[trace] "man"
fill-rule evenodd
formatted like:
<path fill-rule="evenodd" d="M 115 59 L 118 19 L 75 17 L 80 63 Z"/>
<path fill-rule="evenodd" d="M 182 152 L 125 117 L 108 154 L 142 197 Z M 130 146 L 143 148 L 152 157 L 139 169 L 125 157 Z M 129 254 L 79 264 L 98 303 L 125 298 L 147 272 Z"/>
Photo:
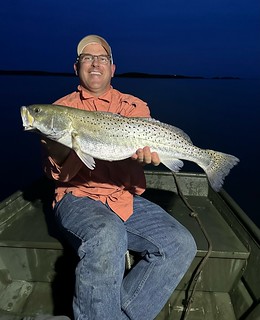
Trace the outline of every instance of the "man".
<path fill-rule="evenodd" d="M 149 146 L 141 146 L 130 159 L 111 162 L 96 160 L 95 170 L 89 170 L 71 149 L 43 138 L 42 142 L 48 153 L 45 162 L 45 171 L 48 176 L 56 181 L 56 194 L 54 211 L 56 220 L 66 239 L 78 254 L 79 260 L 76 270 L 76 279 L 73 306 L 75 319 L 104 320 L 130 319 L 153 320 L 160 311 L 178 284 L 190 265 L 196 253 L 196 247 L 193 237 L 183 226 L 161 208 L 140 196 L 145 189 L 145 179 L 142 164 L 152 163 L 157 166 L 160 162 L 158 154 L 150 152 Z M 112 88 L 111 79 L 115 72 L 111 48 L 104 38 L 96 35 L 88 35 L 80 41 L 77 48 L 78 57 L 73 69 L 79 78 L 80 84 L 76 91 L 58 100 L 54 103 L 81 109 L 105 111 L 133 117 L 150 117 L 150 112 L 146 103 L 136 97 L 122 93 Z M 140 256 L 139 262 L 125 276 L 125 254 L 127 250 L 132 250 Z"/>

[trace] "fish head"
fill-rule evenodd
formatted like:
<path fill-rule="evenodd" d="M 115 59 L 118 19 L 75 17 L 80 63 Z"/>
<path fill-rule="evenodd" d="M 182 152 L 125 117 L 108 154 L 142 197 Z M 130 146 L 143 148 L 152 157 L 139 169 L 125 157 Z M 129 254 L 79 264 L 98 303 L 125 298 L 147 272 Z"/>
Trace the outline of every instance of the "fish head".
<path fill-rule="evenodd" d="M 27 106 L 22 106 L 20 109 L 23 126 L 25 131 L 36 131 L 49 138 L 53 140 L 58 141 L 64 136 L 64 134 L 68 132 L 71 125 L 70 120 L 63 111 L 61 106 L 60 108 L 53 105 L 44 105 L 37 104 L 33 105 Z"/>
<path fill-rule="evenodd" d="M 33 125 L 34 121 L 34 119 L 31 115 L 29 111 L 26 106 L 22 106 L 20 109 L 23 125 L 25 131 L 32 130 L 36 130 Z"/>

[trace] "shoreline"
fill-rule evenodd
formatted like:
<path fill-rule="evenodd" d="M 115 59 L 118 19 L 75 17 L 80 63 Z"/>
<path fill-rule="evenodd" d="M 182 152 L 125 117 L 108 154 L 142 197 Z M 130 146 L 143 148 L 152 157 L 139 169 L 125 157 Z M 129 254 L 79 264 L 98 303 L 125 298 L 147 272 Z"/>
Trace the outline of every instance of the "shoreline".
<path fill-rule="evenodd" d="M 117 74 L 116 73 L 114 77 L 119 78 L 148 78 L 153 79 L 151 78 L 173 79 L 197 79 L 201 80 L 205 79 L 224 80 L 237 80 L 241 79 L 240 77 L 228 76 L 216 76 L 212 77 L 196 76 L 179 75 L 175 74 L 171 75 L 172 74 L 153 74 L 137 72 L 127 72 L 125 73 Z M 57 72 L 26 70 L 0 70 L 0 75 L 4 75 L 9 76 L 7 75 L 26 76 L 54 76 L 71 77 L 75 77 L 77 76 L 73 73 L 65 72 Z"/>

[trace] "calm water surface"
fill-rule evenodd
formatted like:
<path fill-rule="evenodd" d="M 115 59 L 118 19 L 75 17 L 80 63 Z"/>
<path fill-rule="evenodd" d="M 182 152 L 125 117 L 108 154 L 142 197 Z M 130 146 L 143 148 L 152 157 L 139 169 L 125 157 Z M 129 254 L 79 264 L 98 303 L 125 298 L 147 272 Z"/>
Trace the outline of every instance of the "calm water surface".
<path fill-rule="evenodd" d="M 235 167 L 225 181 L 224 188 L 248 215 L 253 220 L 260 226 L 259 207 L 260 192 L 259 183 L 260 179 L 259 168 L 259 148 L 260 136 L 259 132 L 260 84 L 260 80 L 241 79 L 237 80 L 143 79 L 113 78 L 113 86 L 121 91 L 133 94 L 146 101 L 150 107 L 153 117 L 181 128 L 190 136 L 194 144 L 200 147 L 213 149 L 232 154 L 240 159 L 239 165 Z M 73 91 L 77 84 L 77 78 L 71 77 L 45 76 L 0 76 L 0 90 L 1 124 L 0 129 L 2 141 L 0 174 L 1 174 L 1 186 L 0 201 L 14 192 L 24 187 L 42 175 L 40 157 L 40 149 L 36 135 L 23 132 L 19 108 L 23 105 L 38 103 L 51 103 L 60 97 Z M 196 165 L 186 162 L 183 171 L 201 171 Z"/>

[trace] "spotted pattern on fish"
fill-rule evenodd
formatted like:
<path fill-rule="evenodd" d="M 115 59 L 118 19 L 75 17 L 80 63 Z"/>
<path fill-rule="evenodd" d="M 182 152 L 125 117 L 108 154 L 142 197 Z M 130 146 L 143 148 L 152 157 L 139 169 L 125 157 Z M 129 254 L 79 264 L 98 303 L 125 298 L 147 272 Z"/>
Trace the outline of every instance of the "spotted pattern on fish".
<path fill-rule="evenodd" d="M 146 118 L 126 117 L 108 112 L 86 111 L 69 107 L 53 105 L 32 105 L 30 106 L 21 108 L 21 115 L 25 130 L 36 130 L 40 132 L 48 138 L 63 144 L 73 149 L 84 163 L 91 169 L 95 168 L 95 159 L 100 159 L 109 161 L 122 160 L 130 157 L 140 148 L 149 146 L 152 152 L 157 152 L 162 163 L 171 170 L 175 172 L 179 171 L 183 165 L 183 160 L 193 161 L 206 172 L 210 183 L 213 189 L 217 191 L 221 188 L 224 179 L 232 167 L 238 163 L 239 159 L 231 155 L 211 150 L 202 149 L 194 145 L 189 137 L 185 132 L 178 128 L 151 118 Z"/>

